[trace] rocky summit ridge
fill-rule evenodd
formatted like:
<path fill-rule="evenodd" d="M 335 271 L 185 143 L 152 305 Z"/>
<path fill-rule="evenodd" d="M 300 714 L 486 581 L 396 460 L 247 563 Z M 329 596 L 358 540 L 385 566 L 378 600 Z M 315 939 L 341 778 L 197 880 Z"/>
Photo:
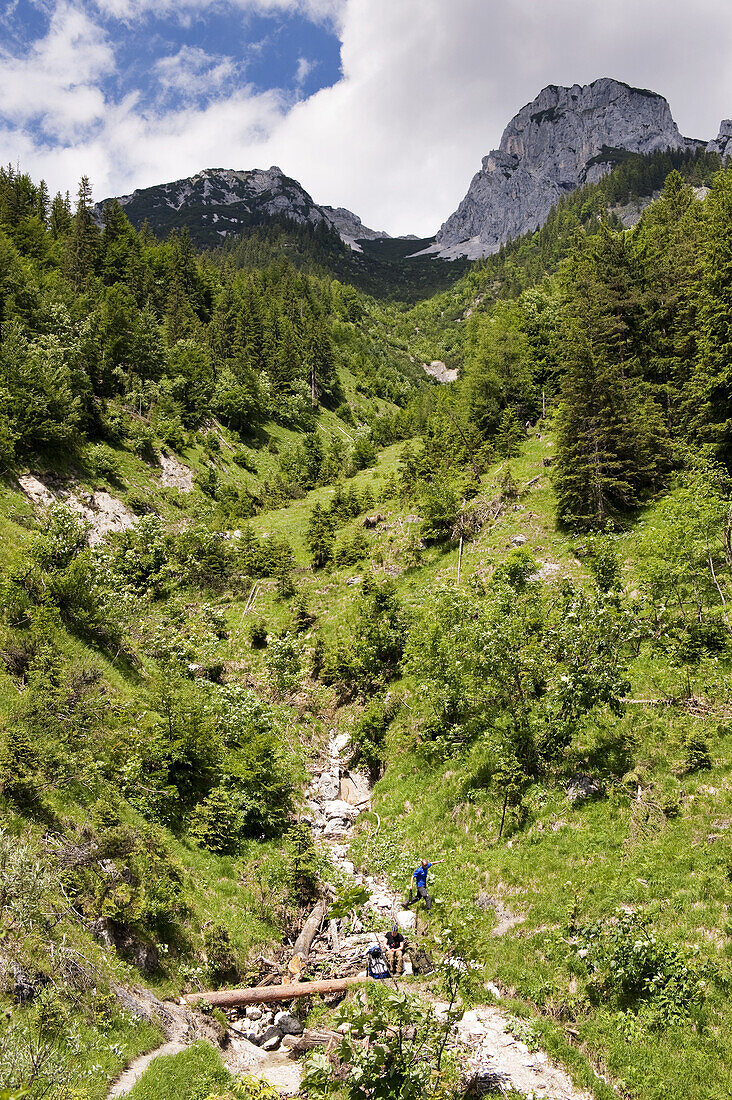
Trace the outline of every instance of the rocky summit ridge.
<path fill-rule="evenodd" d="M 561 197 L 587 183 L 595 182 L 616 165 L 624 153 L 647 154 L 668 149 L 704 148 L 705 143 L 681 136 L 665 98 L 658 93 L 633 87 L 611 78 L 601 78 L 587 85 L 566 87 L 550 85 L 516 114 L 505 129 L 498 149 L 487 155 L 458 208 L 440 229 L 432 251 L 446 258 L 466 257 L 475 258 L 495 253 L 504 242 L 540 227 Z M 724 123 L 717 142 L 732 150 L 730 123 Z"/>
<path fill-rule="evenodd" d="M 596 182 L 630 154 L 648 154 L 670 150 L 705 150 L 726 159 L 732 156 L 732 120 L 722 120 L 717 138 L 706 143 L 681 135 L 664 96 L 605 76 L 586 85 L 547 86 L 508 123 L 497 149 L 485 156 L 457 210 L 442 225 L 433 243 L 413 255 L 473 259 L 493 254 L 508 241 L 540 227 L 561 198 L 585 184 Z M 161 238 L 174 229 L 187 228 L 197 246 L 214 247 L 264 219 L 281 217 L 301 225 L 326 226 L 354 251 L 362 252 L 360 242 L 389 238 L 387 233 L 369 229 L 348 209 L 317 204 L 299 182 L 274 167 L 241 171 L 211 167 L 187 179 L 136 190 L 118 199 L 136 229 L 146 223 Z M 101 222 L 103 202 L 95 210 Z"/>
<path fill-rule="evenodd" d="M 131 223 L 138 229 L 145 221 L 154 233 L 163 236 L 173 229 L 187 228 L 197 244 L 212 246 L 219 244 L 228 236 L 240 234 L 247 226 L 267 218 L 282 217 L 301 225 L 308 224 L 314 227 L 323 224 L 336 231 L 345 243 L 358 251 L 357 239 L 375 239 L 389 235 L 368 229 L 354 213 L 344 209 L 318 205 L 297 180 L 287 176 L 277 165 L 266 169 L 238 170 L 214 168 L 206 169 L 188 178 L 137 190 L 118 199 Z M 94 209 L 101 220 L 104 201 Z"/>

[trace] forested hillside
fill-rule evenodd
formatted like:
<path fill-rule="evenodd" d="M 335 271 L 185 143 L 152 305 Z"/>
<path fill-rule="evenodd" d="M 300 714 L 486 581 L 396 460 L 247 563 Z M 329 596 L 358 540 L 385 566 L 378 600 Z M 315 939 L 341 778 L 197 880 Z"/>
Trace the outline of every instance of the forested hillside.
<path fill-rule="evenodd" d="M 399 898 L 419 856 L 445 860 L 418 937 L 437 969 L 403 984 L 428 995 L 457 973 L 463 1005 L 501 999 L 518 1039 L 563 1061 L 578 1083 L 600 1097 L 726 1097 L 730 1092 L 729 777 L 732 761 L 731 633 L 732 174 L 711 157 L 635 158 L 559 206 L 542 230 L 460 273 L 449 290 L 409 307 L 374 297 L 333 275 L 325 254 L 285 225 L 257 226 L 223 249 L 197 255 L 185 233 L 160 241 L 131 227 L 115 202 L 96 225 L 86 178 L 74 207 L 10 168 L 0 173 L 0 898 L 0 1095 L 98 1100 L 128 1061 L 161 1042 L 156 1013 L 143 1020 L 129 991 L 142 983 L 160 998 L 261 980 L 274 964 L 286 975 L 289 945 L 327 883 L 332 916 L 382 932 L 312 834 L 304 794 L 309 773 L 335 733 L 347 733 L 352 766 L 374 781 L 374 811 L 359 818 L 350 859 L 387 879 Z M 353 1049 L 340 1060 L 317 1054 L 304 1081 L 307 1096 L 377 1097 L 386 1071 L 392 1096 L 469 1096 L 458 1056 L 445 1057 L 420 1000 L 374 997 L 369 1018 L 350 997 Z M 138 1095 L 194 1100 L 254 1093 L 194 1048 Z M 630 230 L 602 211 L 659 192 Z M 420 366 L 437 358 L 460 369 L 457 383 L 435 386 Z M 430 1035 L 420 1056 L 404 1053 L 408 1029 Z M 312 1025 L 331 1026 L 331 1009 L 312 1003 Z M 212 1039 L 230 1023 L 213 1013 Z"/>

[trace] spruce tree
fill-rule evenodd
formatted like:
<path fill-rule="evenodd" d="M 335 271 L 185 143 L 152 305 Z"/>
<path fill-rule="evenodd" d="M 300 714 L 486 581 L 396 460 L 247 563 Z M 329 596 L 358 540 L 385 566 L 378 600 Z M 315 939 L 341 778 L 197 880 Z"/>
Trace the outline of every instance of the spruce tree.
<path fill-rule="evenodd" d="M 698 440 L 713 443 L 719 456 L 728 464 L 732 461 L 732 169 L 718 173 L 704 207 L 705 236 L 701 262 L 701 277 L 698 299 L 698 338 L 699 360 L 694 379 L 692 399 L 696 407 L 693 425 Z"/>
<path fill-rule="evenodd" d="M 605 231 L 598 240 L 575 253 L 565 273 L 564 375 L 557 421 L 556 482 L 559 516 L 566 522 L 602 526 L 613 516 L 640 504 L 645 497 L 661 486 L 668 464 L 667 434 L 659 404 L 654 401 L 640 375 L 636 334 L 641 310 L 626 237 Z"/>
<path fill-rule="evenodd" d="M 77 205 L 73 221 L 70 244 L 69 261 L 70 274 L 75 288 L 78 291 L 88 284 L 95 272 L 99 256 L 100 242 L 100 234 L 92 213 L 92 190 L 88 177 L 83 176 L 79 184 Z"/>

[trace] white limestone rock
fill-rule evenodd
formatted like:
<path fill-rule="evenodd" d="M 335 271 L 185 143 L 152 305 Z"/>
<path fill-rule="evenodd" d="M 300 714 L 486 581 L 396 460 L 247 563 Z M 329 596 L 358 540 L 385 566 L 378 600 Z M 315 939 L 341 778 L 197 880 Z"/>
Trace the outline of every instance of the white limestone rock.
<path fill-rule="evenodd" d="M 643 154 L 667 149 L 702 147 L 702 143 L 681 136 L 665 99 L 656 93 L 632 87 L 610 78 L 601 78 L 586 86 L 560 87 L 553 85 L 544 88 L 533 102 L 522 108 L 505 129 L 499 148 L 486 156 L 458 210 L 441 227 L 433 250 L 448 258 L 464 255 L 474 258 L 495 253 L 504 242 L 540 227 L 560 198 L 586 183 L 595 182 L 615 165 L 620 150 Z"/>
<path fill-rule="evenodd" d="M 364 240 L 384 239 L 389 238 L 389 234 L 383 231 L 376 231 L 364 226 L 360 218 L 348 209 L 328 206 L 320 206 L 321 210 L 339 234 L 342 240 L 355 251 L 363 251 L 357 242 Z"/>
<path fill-rule="evenodd" d="M 398 925 L 402 932 L 407 932 L 414 931 L 416 924 L 416 914 L 411 910 L 403 910 L 397 913 L 396 920 Z"/>
<path fill-rule="evenodd" d="M 732 156 L 732 120 L 726 119 L 721 122 L 718 136 L 714 141 L 710 141 L 706 148 L 708 152 L 717 152 L 725 160 Z"/>
<path fill-rule="evenodd" d="M 324 802 L 323 813 L 327 819 L 337 819 L 348 822 L 354 821 L 359 814 L 359 808 L 341 799 L 335 799 Z"/>

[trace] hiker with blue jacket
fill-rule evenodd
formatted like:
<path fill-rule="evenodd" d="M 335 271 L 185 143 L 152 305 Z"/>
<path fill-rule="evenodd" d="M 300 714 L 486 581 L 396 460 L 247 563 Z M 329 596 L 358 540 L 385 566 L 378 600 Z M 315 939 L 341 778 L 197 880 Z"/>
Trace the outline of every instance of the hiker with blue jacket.
<path fill-rule="evenodd" d="M 414 871 L 410 880 L 409 899 L 405 904 L 406 909 L 416 902 L 421 898 L 425 899 L 425 909 L 430 910 L 433 904 L 432 899 L 427 890 L 427 877 L 429 868 L 439 863 L 445 862 L 445 859 L 429 862 L 425 859 L 421 859 L 420 864 Z M 414 881 L 416 889 L 416 895 L 412 899 L 412 881 Z"/>

